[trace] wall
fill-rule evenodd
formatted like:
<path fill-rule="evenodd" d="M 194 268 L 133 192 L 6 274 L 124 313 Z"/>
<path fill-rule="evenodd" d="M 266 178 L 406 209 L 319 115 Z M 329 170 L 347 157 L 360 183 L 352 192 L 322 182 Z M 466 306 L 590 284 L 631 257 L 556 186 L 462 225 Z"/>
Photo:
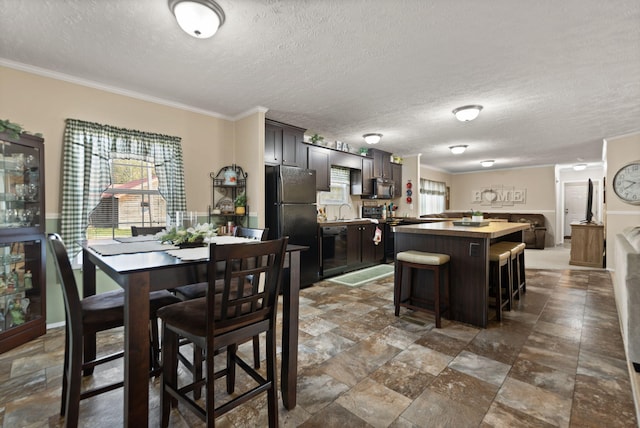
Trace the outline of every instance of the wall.
<path fill-rule="evenodd" d="M 477 172 L 451 175 L 451 211 L 468 211 L 474 208 L 484 212 L 538 213 L 545 215 L 547 228 L 546 241 L 547 246 L 554 246 L 555 239 L 556 215 L 555 184 L 555 172 L 553 166 Z M 504 204 L 500 207 L 473 202 L 473 191 L 485 188 L 502 188 L 526 189 L 525 203 Z"/>
<path fill-rule="evenodd" d="M 630 162 L 640 160 L 640 133 L 613 138 L 606 140 L 606 164 L 605 168 L 606 184 L 605 192 L 606 198 L 606 215 L 605 219 L 606 241 L 606 265 L 607 269 L 613 269 L 615 265 L 615 236 L 627 227 L 640 225 L 640 205 L 633 205 L 625 203 L 616 196 L 612 189 L 613 178 L 619 169 Z"/>
<path fill-rule="evenodd" d="M 258 167 L 262 168 L 262 152 L 255 150 L 255 146 L 264 147 L 264 112 L 255 112 L 235 123 L 230 119 L 160 104 L 51 77 L 0 66 L 0 117 L 22 125 L 29 132 L 42 133 L 45 139 L 46 227 L 47 232 L 59 231 L 59 219 L 61 207 L 61 190 L 64 122 L 67 117 L 144 131 L 178 136 L 182 138 L 183 154 L 185 165 L 185 183 L 188 209 L 204 216 L 211 201 L 211 185 L 209 173 L 235 162 L 252 172 L 251 178 L 256 177 L 256 182 L 249 181 L 251 188 L 248 196 L 252 202 L 261 200 L 260 191 L 265 185 L 258 180 L 264 175 Z M 47 324 L 64 321 L 63 305 L 53 263 L 49 255 L 47 262 Z M 98 276 L 99 292 L 118 287 L 103 275 Z M 242 141 L 236 144 L 236 134 Z"/>

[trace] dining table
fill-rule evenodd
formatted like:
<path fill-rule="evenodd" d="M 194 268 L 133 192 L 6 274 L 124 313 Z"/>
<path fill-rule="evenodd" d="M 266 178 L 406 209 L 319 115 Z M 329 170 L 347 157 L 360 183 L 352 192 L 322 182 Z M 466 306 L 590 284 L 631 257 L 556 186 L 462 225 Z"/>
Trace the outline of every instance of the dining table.
<path fill-rule="evenodd" d="M 205 257 L 193 256 L 193 250 L 183 252 L 192 256 L 179 257 L 181 250 L 173 246 L 164 246 L 156 241 L 131 239 L 119 241 L 89 240 L 79 242 L 82 248 L 83 290 L 84 297 L 96 294 L 96 274 L 97 268 L 123 288 L 125 298 L 124 331 L 124 425 L 130 427 L 148 426 L 149 416 L 149 375 L 150 371 L 149 306 L 149 295 L 151 291 L 169 289 L 202 281 L 208 260 L 208 249 Z M 288 281 L 283 280 L 281 379 L 281 393 L 285 409 L 293 409 L 296 405 L 298 330 L 300 275 L 300 254 L 309 247 L 289 244 L 286 249 L 285 266 L 289 272 Z M 247 238 L 225 236 L 212 239 L 218 246 L 231 243 L 248 242 Z M 95 336 L 86 338 L 85 358 L 96 356 Z"/>

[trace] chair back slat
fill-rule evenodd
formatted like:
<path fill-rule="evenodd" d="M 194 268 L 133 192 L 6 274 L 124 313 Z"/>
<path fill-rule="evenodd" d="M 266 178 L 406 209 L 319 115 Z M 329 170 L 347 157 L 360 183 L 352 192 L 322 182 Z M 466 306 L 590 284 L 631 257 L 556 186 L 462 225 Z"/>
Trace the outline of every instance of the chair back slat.
<path fill-rule="evenodd" d="M 258 228 L 249 228 L 240 226 L 235 228 L 234 235 L 237 237 L 242 237 L 255 239 L 261 241 L 263 241 L 267 239 L 269 228 L 260 229 Z"/>
<path fill-rule="evenodd" d="M 132 236 L 153 235 L 154 235 L 164 230 L 165 228 L 161 226 L 143 227 L 133 226 L 132 224 L 131 229 Z"/>
<path fill-rule="evenodd" d="M 82 337 L 83 327 L 81 302 L 77 285 L 73 271 L 64 242 L 60 236 L 54 232 L 49 235 L 49 241 L 52 252 L 54 256 L 54 263 L 56 267 L 57 275 L 61 285 L 65 308 L 66 322 L 74 337 Z"/>
<path fill-rule="evenodd" d="M 227 330 L 267 320 L 274 322 L 282 275 L 287 238 L 283 238 L 276 240 L 259 242 L 248 244 L 210 245 L 210 257 L 208 265 L 207 319 L 208 334 L 212 337 Z M 221 262 L 224 266 L 223 270 L 215 269 Z"/>

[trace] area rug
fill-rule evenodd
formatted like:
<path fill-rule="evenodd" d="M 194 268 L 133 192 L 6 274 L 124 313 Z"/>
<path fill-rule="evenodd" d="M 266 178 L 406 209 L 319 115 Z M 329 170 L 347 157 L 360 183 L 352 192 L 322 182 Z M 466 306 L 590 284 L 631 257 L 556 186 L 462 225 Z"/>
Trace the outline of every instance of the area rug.
<path fill-rule="evenodd" d="M 387 264 L 382 264 L 352 272 L 339 276 L 328 279 L 328 281 L 352 287 L 358 287 L 372 281 L 393 275 L 395 266 Z"/>

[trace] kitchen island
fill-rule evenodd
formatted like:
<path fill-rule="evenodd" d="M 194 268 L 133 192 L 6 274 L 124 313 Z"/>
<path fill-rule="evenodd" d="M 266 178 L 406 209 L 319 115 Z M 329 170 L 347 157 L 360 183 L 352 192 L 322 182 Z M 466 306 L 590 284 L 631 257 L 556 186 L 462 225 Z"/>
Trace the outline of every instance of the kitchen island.
<path fill-rule="evenodd" d="M 427 223 L 399 226 L 394 227 L 395 237 L 395 253 L 410 250 L 441 253 L 450 255 L 450 318 L 459 321 L 485 328 L 488 322 L 489 276 L 489 245 L 499 241 L 523 241 L 523 231 L 531 226 L 527 223 L 491 222 L 485 227 L 455 226 L 452 221 Z M 426 272 L 416 272 L 413 276 L 415 284 L 425 280 Z"/>

